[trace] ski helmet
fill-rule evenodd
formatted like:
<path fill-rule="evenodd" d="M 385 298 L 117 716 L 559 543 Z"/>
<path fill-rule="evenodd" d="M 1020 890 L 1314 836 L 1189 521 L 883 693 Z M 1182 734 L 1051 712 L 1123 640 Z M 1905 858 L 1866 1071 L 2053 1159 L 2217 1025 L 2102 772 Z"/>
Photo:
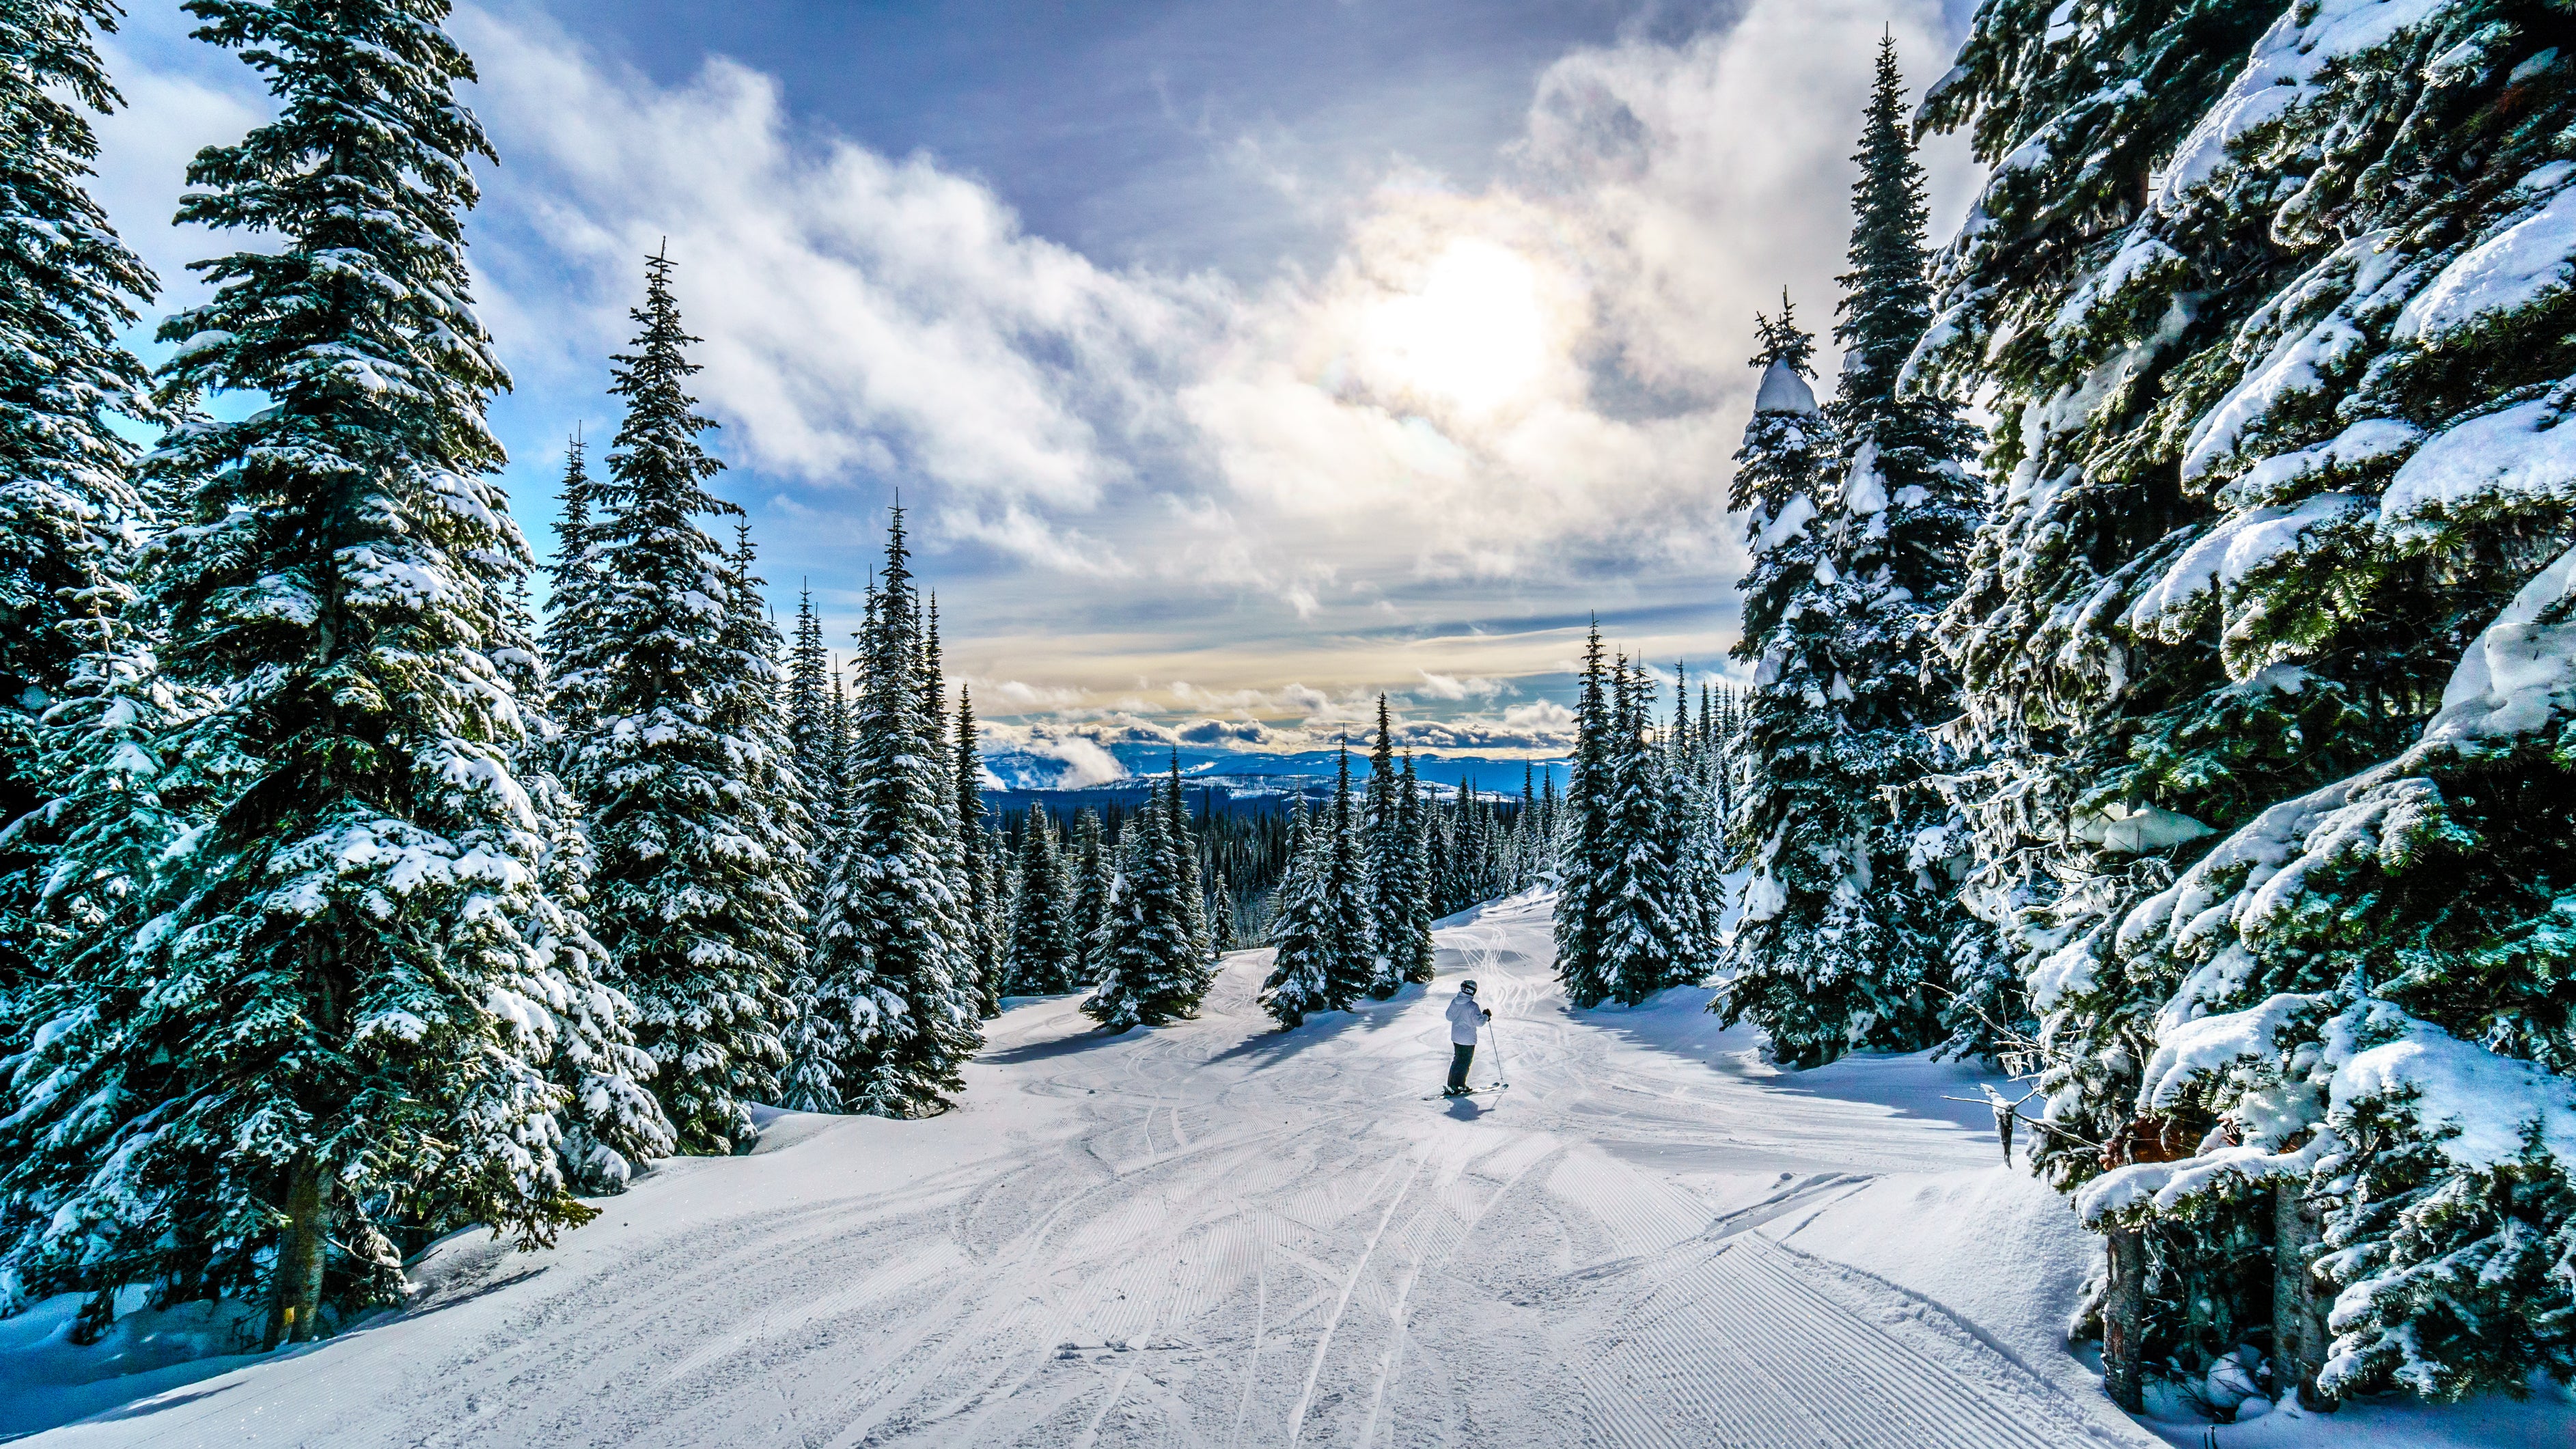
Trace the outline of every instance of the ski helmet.
<path fill-rule="evenodd" d="M 1477 993 L 1477 984 L 1473 979 L 1463 981 L 1460 988 L 1463 993 L 1471 995 Z"/>

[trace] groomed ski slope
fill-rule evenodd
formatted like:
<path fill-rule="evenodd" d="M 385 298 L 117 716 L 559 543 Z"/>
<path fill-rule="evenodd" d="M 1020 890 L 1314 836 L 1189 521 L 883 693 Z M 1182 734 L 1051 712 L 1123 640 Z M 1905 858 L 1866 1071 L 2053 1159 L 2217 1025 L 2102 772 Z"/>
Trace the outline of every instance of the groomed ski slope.
<path fill-rule="evenodd" d="M 1439 984 L 1276 1035 L 1253 1001 L 1269 953 L 1230 956 L 1199 1021 L 1105 1039 L 1063 997 L 1016 1004 L 996 1024 L 959 1109 L 923 1123 L 781 1115 L 753 1157 L 668 1163 L 553 1250 L 524 1255 L 468 1234 L 429 1255 L 417 1304 L 308 1349 L 231 1369 L 30 1441 L 53 1445 L 264 1446 L 1449 1445 L 2049 1449 L 2158 1442 L 2110 1408 L 2057 1335 L 2094 1249 L 2048 1191 L 2000 1163 L 1989 1125 L 1967 1069 L 1907 1059 L 1851 1062 L 1789 1078 L 1761 1067 L 1748 1032 L 1719 1033 L 1693 990 L 1632 1011 L 1569 1012 L 1551 977 L 1547 897 L 1489 906 L 1439 930 Z M 1511 1090 L 1456 1103 L 1431 1100 L 1448 1057 L 1440 1005 L 1471 974 L 1496 1013 Z M 2286 1420 L 2220 1431 L 2227 1443 L 2299 1442 L 2327 1426 Z"/>

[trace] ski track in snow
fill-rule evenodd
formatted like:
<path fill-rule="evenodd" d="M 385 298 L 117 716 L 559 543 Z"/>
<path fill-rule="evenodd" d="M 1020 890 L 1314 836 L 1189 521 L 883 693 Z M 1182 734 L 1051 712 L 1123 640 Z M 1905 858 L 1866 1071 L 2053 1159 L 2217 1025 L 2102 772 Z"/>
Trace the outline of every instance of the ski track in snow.
<path fill-rule="evenodd" d="M 1439 932 L 1441 982 L 1276 1035 L 1253 1001 L 1269 953 L 1231 956 L 1198 1021 L 1104 1039 L 1062 997 L 1018 1004 L 996 1023 L 960 1109 L 924 1123 L 781 1116 L 752 1158 L 668 1163 L 551 1251 L 521 1255 L 476 1234 L 446 1242 L 424 1264 L 419 1302 L 313 1347 L 189 1385 L 27 1441 L 49 1445 L 605 1446 L 1566 1445 L 1763 1449 L 2155 1443 L 2088 1393 L 2080 1369 L 2042 1378 L 1994 1332 L 1879 1275 L 1834 1263 L 1835 1244 L 1799 1229 L 1894 1180 L 2002 1171 L 1984 1135 L 1894 1104 L 1789 1087 L 1753 1068 L 1703 1013 L 1569 1013 L 1553 981 L 1545 899 L 1505 901 Z M 1466 975 L 1495 1012 L 1512 1091 L 1452 1103 L 1420 1100 L 1447 1067 L 1441 1005 Z"/>

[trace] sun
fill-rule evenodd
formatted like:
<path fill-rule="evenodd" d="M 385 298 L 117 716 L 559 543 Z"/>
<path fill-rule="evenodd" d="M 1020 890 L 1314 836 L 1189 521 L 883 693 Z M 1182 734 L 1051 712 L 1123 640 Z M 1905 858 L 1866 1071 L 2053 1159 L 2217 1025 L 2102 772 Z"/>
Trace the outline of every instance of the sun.
<path fill-rule="evenodd" d="M 1362 366 L 1371 380 L 1394 391 L 1408 392 L 1473 412 L 1490 412 L 1531 394 L 1541 382 L 1550 362 L 1550 335 L 1539 270 L 1525 257 L 1508 247 L 1478 238 L 1460 238 L 1449 242 L 1425 268 L 1419 289 L 1377 301 L 1366 316 L 1361 340 Z"/>

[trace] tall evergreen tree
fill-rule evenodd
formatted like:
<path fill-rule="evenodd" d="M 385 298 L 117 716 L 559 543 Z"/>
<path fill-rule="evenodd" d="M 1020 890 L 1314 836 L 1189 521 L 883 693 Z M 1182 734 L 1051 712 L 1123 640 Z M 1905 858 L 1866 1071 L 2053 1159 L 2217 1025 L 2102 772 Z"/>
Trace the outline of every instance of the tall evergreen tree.
<path fill-rule="evenodd" d="M 601 572 L 591 552 L 593 517 L 601 487 L 588 471 L 584 445 L 578 433 L 567 444 L 565 471 L 560 489 L 556 554 L 549 568 L 548 620 L 543 639 L 546 656 L 553 666 L 548 677 L 548 714 L 566 730 L 583 734 L 595 724 L 598 709 L 588 693 L 596 679 L 573 662 L 598 658 L 597 632 L 601 626 Z"/>
<path fill-rule="evenodd" d="M 2036 1157 L 2112 1243 L 2104 1366 L 2115 1398 L 2136 1405 L 2147 1364 L 2191 1370 L 2266 1329 L 2277 1381 L 2327 1393 L 2395 1385 L 2440 1398 L 2567 1371 L 2568 1284 L 2539 1267 L 2570 1242 L 2569 1155 L 2535 1104 L 2566 1095 L 2568 995 L 2545 947 L 2563 916 L 2571 829 L 2556 621 L 2566 590 L 2563 417 L 2570 387 L 2566 131 L 2576 107 L 2558 27 L 2535 12 L 2463 0 L 2414 6 L 2165 4 L 2110 8 L 2058 33 L 2039 5 L 1990 2 L 1928 117 L 1974 128 L 1981 155 L 2029 159 L 1998 171 L 1940 274 L 1947 311 L 1917 369 L 1997 390 L 1996 496 L 1945 628 L 1989 762 L 1958 791 L 1976 826 L 1976 895 L 2029 988 L 2049 1126 Z M 2471 1146 L 2472 1109 L 2522 1123 Z M 2472 1078 L 2508 1088 L 2472 1101 L 2442 1088 Z"/>
<path fill-rule="evenodd" d="M 40 853 L 47 862 L 18 920 L 34 970 L 0 1026 L 8 1055 L 0 1065 L 65 1069 L 53 1084 L 82 1097 L 125 1067 L 97 1036 L 137 1017 L 157 978 L 132 960 L 131 945 L 156 910 L 154 887 L 160 860 L 224 785 L 164 748 L 165 739 L 218 701 L 212 692 L 186 688 L 158 667 L 148 632 L 136 623 L 144 608 L 124 578 L 102 571 L 97 584 L 79 597 L 78 628 L 88 645 L 41 722 L 36 777 L 52 783 L 53 796 L 6 826 L 0 846 Z M 69 1125 L 42 1111 L 27 1114 L 13 1094 L 0 1133 L 0 1270 L 18 1290 L 47 1291 L 43 1260 L 62 1251 L 46 1241 L 35 1219 L 107 1154 L 126 1122 L 108 1115 Z M 72 1330 L 74 1342 L 94 1342 L 114 1316 L 116 1281 L 101 1279 Z M 53 1042 L 38 1042 L 35 1031 L 59 1032 Z M 155 1295 L 156 1306 L 174 1301 L 166 1290 Z"/>
<path fill-rule="evenodd" d="M 1022 831 L 1021 889 L 1012 921 L 1009 963 L 1009 991 L 1024 995 L 1060 994 L 1084 985 L 1081 944 L 1074 922 L 1073 879 L 1057 842 L 1056 833 L 1043 808 L 1033 809 Z"/>
<path fill-rule="evenodd" d="M 1823 417 L 1836 457 L 1821 458 L 1797 375 L 1807 344 L 1786 321 L 1765 326 L 1765 391 L 1778 394 L 1747 431 L 1738 494 L 1756 506 L 1762 562 L 1747 580 L 1746 652 L 1760 659 L 1750 740 L 1760 778 L 1737 823 L 1734 857 L 1754 873 L 1728 976 L 1712 1008 L 1763 1025 L 1782 1059 L 1812 1065 L 1852 1047 L 1917 1048 L 1938 1039 L 1943 966 L 1962 918 L 1951 903 L 1945 862 L 1918 862 L 1922 840 L 1945 826 L 1948 808 L 1926 782 L 1944 764 L 1927 727 L 1956 714 L 1955 689 L 1931 636 L 1939 611 L 1957 591 L 1960 555 L 1974 517 L 1974 483 L 1962 464 L 1974 435 L 1940 394 L 1899 388 L 1900 373 L 1931 319 L 1920 167 L 1902 115 L 1903 89 L 1892 41 L 1883 41 L 1864 123 L 1839 337 L 1846 351 L 1839 395 Z M 1760 508 L 1774 494 L 1792 499 L 1766 520 Z M 1793 530 L 1786 521 L 1811 509 L 1815 522 Z M 1840 481 L 1826 498 L 1825 467 Z"/>
<path fill-rule="evenodd" d="M 1002 927 L 993 835 L 986 827 L 982 795 L 984 768 L 969 691 L 961 688 L 956 728 L 953 807 L 967 863 L 966 905 L 973 927 L 974 978 L 980 1015 L 988 1019 L 999 1014 L 1007 972 L 1007 941 Z"/>
<path fill-rule="evenodd" d="M 1238 934 L 1235 922 L 1235 899 L 1223 867 L 1217 867 L 1214 872 L 1208 895 L 1208 912 L 1211 918 L 1210 947 L 1213 954 L 1220 957 L 1239 949 Z"/>
<path fill-rule="evenodd" d="M 1077 817 L 1075 832 L 1075 859 L 1076 881 L 1072 922 L 1081 953 L 1079 981 L 1086 987 L 1096 982 L 1101 968 L 1104 930 L 1114 889 L 1114 865 L 1103 837 L 1103 824 L 1097 811 L 1086 806 Z"/>
<path fill-rule="evenodd" d="M 1596 1005 L 1614 989 L 1604 967 L 1610 903 L 1605 888 L 1616 867 L 1612 857 L 1616 722 L 1609 696 L 1597 621 L 1588 637 L 1576 712 L 1577 740 L 1567 792 L 1558 902 L 1553 919 L 1557 975 L 1572 1003 L 1584 1009 Z"/>
<path fill-rule="evenodd" d="M 800 590 L 796 627 L 789 654 L 787 722 L 794 769 L 803 786 L 802 803 L 815 838 L 816 869 L 826 869 L 824 842 L 834 810 L 838 763 L 834 730 L 837 688 L 832 661 L 810 586 Z"/>
<path fill-rule="evenodd" d="M 109 424 L 115 414 L 150 422 L 169 420 L 150 398 L 144 368 L 117 340 L 157 288 L 153 276 L 121 241 L 86 188 L 98 147 L 90 119 L 119 105 L 90 33 L 112 29 L 119 12 L 109 0 L 17 0 L 0 11 L 0 243 L 0 827 L 59 789 L 39 776 L 38 720 L 69 683 L 77 658 L 95 644 L 71 618 L 104 575 L 124 573 L 125 534 L 149 517 L 133 478 L 134 450 Z M 0 844 L 0 1006 L 26 970 L 35 880 L 37 833 L 21 832 L 16 844 Z"/>
<path fill-rule="evenodd" d="M 1436 974 L 1436 957 L 1431 930 L 1432 915 L 1426 844 L 1427 812 L 1413 755 L 1407 750 L 1396 790 L 1395 847 L 1388 894 L 1397 906 L 1387 944 L 1392 953 L 1393 973 L 1399 982 L 1428 984 Z"/>
<path fill-rule="evenodd" d="M 1300 1026 L 1308 1015 L 1337 1008 L 1331 993 L 1332 914 L 1325 894 L 1328 863 L 1323 837 L 1301 799 L 1292 810 L 1287 871 L 1275 889 L 1273 968 L 1259 991 L 1259 1001 L 1283 1031 Z"/>
<path fill-rule="evenodd" d="M 1603 846 L 1607 872 L 1597 887 L 1601 937 L 1598 969 L 1609 993 L 1624 1005 L 1635 1005 L 1679 979 L 1682 954 L 1677 911 L 1683 906 L 1673 873 L 1667 820 L 1670 802 L 1659 753 L 1647 739 L 1646 700 L 1652 697 L 1652 681 L 1630 670 L 1624 657 L 1613 664 L 1608 704 L 1614 727 L 1607 748 L 1608 795 Z"/>
<path fill-rule="evenodd" d="M 1689 690 L 1685 668 L 1677 665 L 1675 724 L 1665 752 L 1664 771 L 1669 791 L 1664 820 L 1676 891 L 1679 941 L 1676 980 L 1681 983 L 1703 981 L 1720 966 L 1728 894 L 1723 872 L 1727 804 L 1711 732 L 1713 712 L 1705 685 L 1696 723 L 1688 710 Z"/>
<path fill-rule="evenodd" d="M 1326 832 L 1322 886 L 1329 917 L 1326 988 L 1327 999 L 1335 1009 L 1346 1009 L 1368 991 L 1375 976 L 1372 916 L 1367 874 L 1367 856 L 1360 802 L 1354 798 L 1347 740 L 1340 749 L 1337 782 L 1331 807 L 1323 827 Z"/>
<path fill-rule="evenodd" d="M 845 834 L 851 803 L 849 764 L 852 753 L 852 717 L 850 689 L 836 660 L 830 667 L 825 754 L 827 765 L 824 785 L 816 792 L 825 803 L 818 830 L 822 845 L 818 860 L 819 877 L 827 881 L 834 866 L 839 843 Z"/>
<path fill-rule="evenodd" d="M 612 391 L 627 404 L 587 541 L 599 571 L 596 620 L 562 664 L 595 714 L 568 739 L 566 781 L 590 813 L 599 931 L 642 1014 L 637 1037 L 659 1065 L 655 1087 L 686 1151 L 729 1153 L 756 1135 L 748 1104 L 776 1098 L 785 1053 L 779 1030 L 791 1008 L 781 991 L 802 964 L 800 882 L 803 850 L 779 787 L 785 771 L 775 713 L 776 664 L 761 647 L 775 638 L 731 560 L 699 520 L 740 511 L 706 490 L 723 465 L 703 452 L 698 435 L 714 425 L 694 412 L 686 381 L 693 374 L 666 253 L 648 259 L 634 352 L 617 356 Z"/>
<path fill-rule="evenodd" d="M 1104 950 L 1099 979 L 1080 1008 L 1111 1032 L 1194 1016 L 1210 980 L 1205 951 L 1191 931 L 1189 904 L 1194 869 L 1183 861 L 1171 824 L 1181 811 L 1177 770 L 1120 837 L 1126 864 L 1103 930 Z"/>
<path fill-rule="evenodd" d="M 1213 958 L 1198 842 L 1190 825 L 1176 749 L 1171 756 L 1163 805 L 1176 859 L 1177 885 L 1182 893 L 1185 922 L 1194 948 L 1203 964 Z"/>
<path fill-rule="evenodd" d="M 200 34 L 267 75 L 278 113 L 239 143 L 198 154 L 180 220 L 258 234 L 263 245 L 199 265 L 213 298 L 166 322 L 165 400 L 225 389 L 261 399 L 239 422 L 189 420 L 165 437 L 155 463 L 178 500 L 153 557 L 148 606 L 170 625 L 160 664 L 176 686 L 221 697 L 221 707 L 172 719 L 157 756 L 187 762 L 206 792 L 190 851 L 155 874 L 151 926 L 100 954 L 42 1009 L 55 1025 L 14 1066 L 13 1081 L 49 1084 L 8 1113 L 12 1276 L 34 1294 L 155 1282 L 166 1299 L 235 1294 L 267 1279 L 270 1343 L 315 1334 L 323 1306 L 390 1295 L 400 1273 L 386 1230 L 486 1223 L 535 1243 L 586 1217 L 556 1151 L 569 1094 L 548 1077 L 573 987 L 552 944 L 525 931 L 548 914 L 545 827 L 513 771 L 527 728 L 501 657 L 532 652 L 509 603 L 532 559 L 489 475 L 502 461 L 483 409 L 506 378 L 470 305 L 459 214 L 476 195 L 466 164 L 489 147 L 452 88 L 472 73 L 430 0 L 194 0 Z"/>
<path fill-rule="evenodd" d="M 579 805 L 553 771 L 563 747 L 563 728 L 542 703 L 551 697 L 542 661 L 531 647 L 536 631 L 521 578 L 504 616 L 516 643 L 491 655 L 521 703 L 523 733 L 511 761 L 544 840 L 538 871 L 542 888 L 517 930 L 553 961 L 566 991 L 546 1004 L 560 1025 L 550 1075 L 569 1095 L 559 1153 L 574 1184 L 588 1194 L 615 1194 L 654 1160 L 671 1156 L 677 1146 L 674 1130 L 648 1086 L 657 1065 L 633 1040 L 638 1009 L 614 984 L 613 964 L 589 929 L 587 914 L 592 856 Z"/>
<path fill-rule="evenodd" d="M 721 671 L 707 681 L 714 722 L 722 732 L 734 763 L 730 787 L 731 821 L 758 860 L 768 862 L 765 880 L 735 900 L 736 938 L 747 952 L 770 962 L 781 988 L 807 979 L 811 917 L 807 903 L 820 893 L 813 876 L 816 830 L 805 808 L 809 789 L 796 767 L 781 637 L 767 609 L 746 522 L 736 519 L 736 545 L 729 562 Z M 788 998 L 781 1022 L 793 1013 L 795 1000 Z"/>
<path fill-rule="evenodd" d="M 974 930 L 961 894 L 955 833 L 953 760 L 933 707 L 939 696 L 926 677 L 935 664 L 923 605 L 912 584 L 900 507 L 890 522 L 886 557 L 870 616 L 849 762 L 853 804 L 818 935 L 814 1012 L 827 1038 L 842 1109 L 903 1118 L 941 1111 L 962 1084 L 961 1067 L 981 1045 L 974 975 Z"/>
<path fill-rule="evenodd" d="M 1405 978 L 1398 961 L 1408 957 L 1409 902 L 1404 898 L 1404 871 L 1398 784 L 1387 697 L 1381 693 L 1363 818 L 1370 917 L 1369 945 L 1373 960 L 1369 994 L 1382 1000 L 1393 995 Z"/>

